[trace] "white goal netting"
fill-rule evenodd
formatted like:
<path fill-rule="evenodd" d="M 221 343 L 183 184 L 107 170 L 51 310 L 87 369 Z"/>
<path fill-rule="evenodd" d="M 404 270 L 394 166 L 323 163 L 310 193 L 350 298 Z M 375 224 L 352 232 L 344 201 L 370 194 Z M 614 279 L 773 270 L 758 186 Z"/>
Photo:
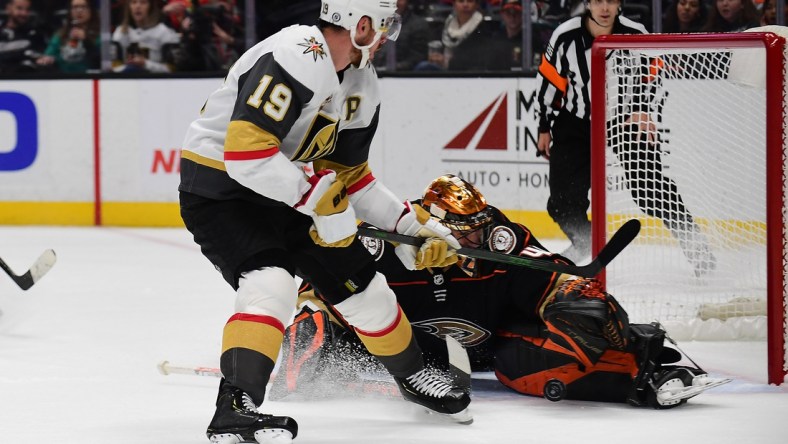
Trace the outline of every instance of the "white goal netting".
<path fill-rule="evenodd" d="M 766 50 L 774 34 L 742 34 L 701 38 L 694 36 L 677 37 L 639 36 L 632 40 L 641 44 L 612 44 L 596 57 L 604 57 L 604 126 L 595 121 L 595 140 L 603 133 L 604 151 L 604 175 L 595 173 L 593 223 L 604 223 L 606 239 L 625 221 L 635 217 L 643 222 L 640 236 L 606 268 L 607 290 L 619 299 L 633 322 L 660 321 L 676 339 L 766 339 L 769 335 L 767 311 L 771 298 L 780 298 L 781 346 L 785 343 L 785 226 L 785 127 L 785 81 L 776 82 L 768 64 L 780 63 L 782 81 L 785 75 L 782 52 L 778 57 Z M 780 265 L 769 272 L 770 255 L 776 253 Z M 769 168 L 776 152 L 780 168 Z M 785 373 L 786 351 L 782 347 L 782 368 Z M 779 275 L 779 289 L 774 290 L 775 274 Z M 780 121 L 768 118 L 779 112 Z M 593 65 L 595 76 L 602 65 Z"/>

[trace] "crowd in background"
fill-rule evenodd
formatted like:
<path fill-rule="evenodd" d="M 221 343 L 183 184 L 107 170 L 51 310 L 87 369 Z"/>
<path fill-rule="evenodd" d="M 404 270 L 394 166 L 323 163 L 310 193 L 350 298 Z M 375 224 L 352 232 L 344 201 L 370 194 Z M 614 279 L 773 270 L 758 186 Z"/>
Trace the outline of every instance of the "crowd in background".
<path fill-rule="evenodd" d="M 127 73 L 139 72 L 158 73 L 226 70 L 246 48 L 245 0 L 110 0 L 111 42 L 109 50 L 112 71 Z M 396 0 L 403 20 L 402 32 L 397 42 L 385 46 L 374 62 L 380 71 L 520 71 L 527 52 L 523 50 L 523 8 L 521 0 Z M 0 0 L 0 73 L 15 74 L 34 72 L 89 73 L 109 70 L 102 62 L 100 15 L 97 0 Z M 768 24 L 778 24 L 775 0 L 663 0 L 661 32 L 734 32 Z M 264 0 L 255 2 L 254 41 L 263 39 L 290 23 L 314 24 L 320 7 L 319 0 Z M 530 13 L 531 51 L 535 66 L 553 30 L 561 22 L 586 11 L 583 0 L 532 0 Z M 624 0 L 622 13 L 653 31 L 652 0 Z"/>
<path fill-rule="evenodd" d="M 246 48 L 243 15 L 245 2 L 233 0 L 110 0 L 111 41 L 109 48 L 110 70 L 115 72 L 167 73 L 177 71 L 222 71 L 228 69 Z M 56 72 L 65 74 L 98 72 L 102 70 L 101 26 L 97 0 L 0 0 L 0 73 Z"/>

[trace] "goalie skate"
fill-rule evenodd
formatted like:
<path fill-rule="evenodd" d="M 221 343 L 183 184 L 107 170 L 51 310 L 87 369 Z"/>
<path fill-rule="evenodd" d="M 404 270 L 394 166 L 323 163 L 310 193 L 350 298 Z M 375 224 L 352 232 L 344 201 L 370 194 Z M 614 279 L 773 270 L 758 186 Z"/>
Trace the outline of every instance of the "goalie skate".
<path fill-rule="evenodd" d="M 666 404 L 678 402 L 691 398 L 709 389 L 726 384 L 733 380 L 729 378 L 711 378 L 706 374 L 702 374 L 693 377 L 691 386 L 667 386 L 663 385 L 657 393 L 657 402 L 661 404 Z"/>
<path fill-rule="evenodd" d="M 697 370 L 686 367 L 674 367 L 676 368 L 666 369 L 658 379 L 652 386 L 653 390 L 648 403 L 653 407 L 659 409 L 673 408 L 684 403 L 689 399 L 709 389 L 731 382 L 730 378 L 711 378 L 705 373 L 700 373 L 696 374 Z"/>

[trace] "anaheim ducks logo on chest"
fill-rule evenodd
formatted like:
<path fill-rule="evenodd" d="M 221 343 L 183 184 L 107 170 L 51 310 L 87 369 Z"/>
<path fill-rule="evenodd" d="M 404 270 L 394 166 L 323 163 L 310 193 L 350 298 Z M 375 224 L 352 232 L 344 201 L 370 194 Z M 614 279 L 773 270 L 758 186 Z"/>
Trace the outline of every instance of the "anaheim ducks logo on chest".
<path fill-rule="evenodd" d="M 492 336 L 490 331 L 475 323 L 469 320 L 449 317 L 443 317 L 411 322 L 412 326 L 422 330 L 437 337 L 442 338 L 447 335 L 451 336 L 457 340 L 466 348 L 478 345 L 488 339 Z"/>

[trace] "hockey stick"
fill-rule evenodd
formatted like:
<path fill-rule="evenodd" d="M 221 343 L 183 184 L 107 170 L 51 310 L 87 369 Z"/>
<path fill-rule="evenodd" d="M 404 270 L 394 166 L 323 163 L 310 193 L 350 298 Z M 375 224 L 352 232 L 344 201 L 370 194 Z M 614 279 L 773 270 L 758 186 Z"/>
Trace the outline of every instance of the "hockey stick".
<path fill-rule="evenodd" d="M 457 250 L 457 254 L 469 257 L 552 272 L 556 272 L 584 277 L 594 277 L 618 255 L 637 235 L 640 229 L 640 222 L 636 219 L 631 219 L 622 225 L 620 229 L 616 231 L 610 240 L 590 263 L 582 266 L 559 263 L 548 260 L 505 254 L 484 249 L 472 248 L 461 248 Z M 424 242 L 424 238 L 409 236 L 366 227 L 358 227 L 358 234 L 368 237 L 415 246 L 419 246 Z"/>
<path fill-rule="evenodd" d="M 0 266 L 21 289 L 26 290 L 33 286 L 40 279 L 52 268 L 56 261 L 56 257 L 55 252 L 51 249 L 46 249 L 33 264 L 30 269 L 21 275 L 16 275 L 10 267 L 0 258 Z"/>
<path fill-rule="evenodd" d="M 445 338 L 447 345 L 450 373 L 456 385 L 466 390 L 470 393 L 471 387 L 471 368 L 467 351 L 456 339 L 446 334 Z"/>
<path fill-rule="evenodd" d="M 399 389 L 393 381 L 385 379 L 374 379 L 362 378 L 357 381 L 341 381 L 336 384 L 340 384 L 342 392 L 357 393 L 365 395 L 375 395 L 389 397 L 400 397 Z M 223 377 L 220 368 L 204 367 L 195 367 L 174 365 L 165 360 L 159 363 L 157 367 L 160 374 L 165 375 L 180 374 L 219 378 Z M 276 375 L 272 374 L 270 379 L 273 381 Z"/>
<path fill-rule="evenodd" d="M 467 352 L 457 340 L 447 334 L 446 338 L 451 375 L 458 386 L 470 392 L 471 384 L 471 368 Z M 399 389 L 393 382 L 387 379 L 368 379 L 363 378 L 359 381 L 351 381 L 345 382 L 344 390 L 370 394 L 374 393 L 392 396 L 399 396 Z M 222 378 L 221 369 L 209 367 L 194 367 L 173 365 L 165 359 L 157 365 L 159 373 L 163 375 L 178 374 L 204 376 Z M 275 379 L 273 374 L 271 380 Z"/>
<path fill-rule="evenodd" d="M 220 369 L 207 367 L 194 367 L 178 366 L 168 363 L 170 362 L 166 360 L 161 362 L 156 366 L 162 375 L 177 374 L 181 374 L 216 377 L 222 377 Z"/>

